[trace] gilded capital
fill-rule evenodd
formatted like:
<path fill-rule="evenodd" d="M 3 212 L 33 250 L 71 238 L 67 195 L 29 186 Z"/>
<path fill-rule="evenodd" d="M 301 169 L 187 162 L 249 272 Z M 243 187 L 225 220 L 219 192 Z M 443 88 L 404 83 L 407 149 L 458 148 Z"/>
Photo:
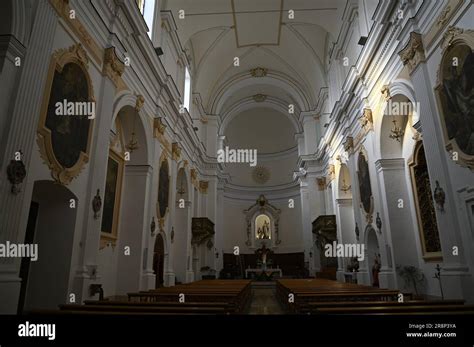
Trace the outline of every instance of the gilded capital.
<path fill-rule="evenodd" d="M 111 79 L 116 86 L 118 86 L 121 77 L 124 71 L 125 67 L 124 63 L 120 61 L 116 54 L 115 47 L 110 47 L 105 50 L 104 55 L 103 74 Z"/>
<path fill-rule="evenodd" d="M 421 34 L 414 32 L 410 32 L 410 38 L 406 46 L 403 50 L 398 53 L 404 65 L 408 67 L 410 75 L 420 63 L 425 61 L 425 53 Z"/>

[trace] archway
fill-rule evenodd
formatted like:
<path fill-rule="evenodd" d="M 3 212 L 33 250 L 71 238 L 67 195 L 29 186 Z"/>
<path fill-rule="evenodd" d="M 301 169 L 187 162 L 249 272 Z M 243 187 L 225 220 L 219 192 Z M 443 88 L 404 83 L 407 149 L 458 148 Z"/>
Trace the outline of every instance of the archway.
<path fill-rule="evenodd" d="M 109 252 L 115 252 L 118 258 L 115 277 L 116 289 L 116 294 L 121 295 L 128 292 L 140 290 L 144 286 L 153 286 L 153 280 L 144 276 L 153 277 L 152 258 L 147 256 L 148 248 L 143 247 L 144 242 L 148 242 L 151 217 L 149 212 L 150 204 L 150 196 L 149 191 L 152 180 L 152 167 L 149 160 L 148 133 L 144 125 L 144 116 L 139 109 L 140 98 L 136 96 L 136 105 L 125 105 L 118 112 L 115 123 L 120 125 L 124 143 L 123 154 L 125 158 L 123 173 L 123 182 L 122 187 L 118 187 L 117 191 L 121 193 L 117 220 L 118 220 L 117 248 L 109 247 Z"/>
<path fill-rule="evenodd" d="M 155 284 L 155 288 L 163 287 L 164 281 L 164 263 L 165 249 L 163 237 L 160 233 L 156 237 L 154 248 L 153 263 L 153 268 L 156 278 Z"/>
<path fill-rule="evenodd" d="M 57 309 L 58 304 L 67 303 L 71 264 L 71 258 L 76 219 L 77 203 L 77 198 L 71 191 L 64 186 L 50 181 L 36 181 L 34 185 L 24 244 L 38 245 L 37 259 L 24 257 L 22 260 L 20 274 L 22 281 L 18 311 L 37 309 Z M 71 208 L 74 204 L 75 208 Z"/>
<path fill-rule="evenodd" d="M 190 244 L 191 244 L 191 208 L 189 198 L 189 185 L 187 175 L 185 170 L 182 166 L 178 171 L 176 183 L 176 207 L 174 227 L 173 256 L 174 271 L 175 271 L 177 283 L 186 283 L 194 281 L 194 275 L 192 269 L 192 252 Z"/>
<path fill-rule="evenodd" d="M 370 225 L 368 225 L 365 231 L 366 235 L 367 248 L 366 253 L 367 263 L 367 267 L 369 274 L 370 284 L 373 286 L 379 286 L 379 279 L 378 272 L 374 271 L 374 266 L 377 260 L 380 265 L 380 249 L 378 240 L 375 229 Z"/>
<path fill-rule="evenodd" d="M 394 272 L 397 265 L 418 265 L 418 254 L 416 249 L 415 228 L 412 212 L 414 207 L 409 192 L 409 176 L 406 158 L 410 156 L 414 141 L 412 137 L 414 131 L 412 127 L 414 118 L 417 117 L 418 111 L 415 102 L 403 94 L 396 94 L 386 102 L 383 112 L 380 133 L 380 150 L 381 158 L 377 164 L 377 174 L 381 183 L 382 209 L 378 212 L 382 222 L 381 232 L 385 235 L 387 244 L 387 263 L 389 267 L 394 263 L 393 284 L 387 284 L 392 287 L 398 287 L 399 280 Z"/>

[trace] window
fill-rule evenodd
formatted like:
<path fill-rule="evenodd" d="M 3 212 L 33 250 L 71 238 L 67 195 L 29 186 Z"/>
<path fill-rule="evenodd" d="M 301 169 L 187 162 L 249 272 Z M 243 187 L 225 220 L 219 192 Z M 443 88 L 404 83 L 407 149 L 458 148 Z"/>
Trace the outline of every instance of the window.
<path fill-rule="evenodd" d="M 184 104 L 183 102 L 184 107 L 188 110 L 188 113 L 190 109 L 190 105 L 191 87 L 191 79 L 188 68 L 186 66 L 185 71 L 185 77 L 184 96 Z"/>
<path fill-rule="evenodd" d="M 142 14 L 147 25 L 149 30 L 148 34 L 151 40 L 152 36 L 153 30 L 153 24 L 156 0 L 136 0 L 140 11 Z"/>

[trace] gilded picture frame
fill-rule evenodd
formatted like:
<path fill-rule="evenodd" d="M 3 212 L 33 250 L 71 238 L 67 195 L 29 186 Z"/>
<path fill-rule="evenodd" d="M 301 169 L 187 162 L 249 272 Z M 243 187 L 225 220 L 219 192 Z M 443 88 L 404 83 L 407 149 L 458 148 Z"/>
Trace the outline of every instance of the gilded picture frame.
<path fill-rule="evenodd" d="M 58 50 L 53 53 L 50 64 L 40 114 L 37 132 L 37 142 L 41 156 L 51 171 L 52 178 L 58 183 L 64 185 L 68 185 L 72 180 L 78 176 L 89 160 L 89 155 L 91 146 L 94 123 L 94 119 L 88 119 L 87 134 L 81 138 L 81 142 L 85 142 L 84 148 L 75 148 L 78 153 L 73 153 L 78 159 L 71 165 L 67 165 L 60 159 L 55 151 L 55 143 L 53 137 L 54 133 L 59 129 L 59 125 L 56 129 L 50 129 L 47 125 L 49 109 L 51 108 L 50 101 L 53 86 L 53 82 L 57 74 L 61 74 L 66 66 L 73 67 L 78 71 L 78 69 L 83 73 L 87 86 L 88 102 L 95 102 L 93 86 L 88 70 L 88 64 L 89 60 L 86 52 L 80 43 L 67 48 Z M 65 134 L 63 138 L 75 138 L 70 134 Z M 75 126 L 69 126 L 68 130 L 76 130 Z M 81 121 L 82 129 L 84 129 L 84 121 Z M 63 148 L 68 146 L 63 143 Z"/>
<path fill-rule="evenodd" d="M 441 42 L 442 56 L 438 69 L 437 84 L 434 90 L 436 97 L 444 140 L 446 150 L 452 154 L 455 163 L 474 171 L 474 46 L 474 31 L 450 26 L 446 32 Z"/>

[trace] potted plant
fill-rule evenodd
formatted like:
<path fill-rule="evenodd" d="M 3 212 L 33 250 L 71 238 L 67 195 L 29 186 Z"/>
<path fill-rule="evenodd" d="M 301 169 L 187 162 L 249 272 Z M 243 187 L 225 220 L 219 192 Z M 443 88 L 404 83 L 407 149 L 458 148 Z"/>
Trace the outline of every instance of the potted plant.
<path fill-rule="evenodd" d="M 397 265 L 397 272 L 400 277 L 404 280 L 406 286 L 412 285 L 414 289 L 416 297 L 419 297 L 418 288 L 418 284 L 422 284 L 425 278 L 425 277 L 422 271 L 416 267 L 412 266 L 403 266 Z"/>

